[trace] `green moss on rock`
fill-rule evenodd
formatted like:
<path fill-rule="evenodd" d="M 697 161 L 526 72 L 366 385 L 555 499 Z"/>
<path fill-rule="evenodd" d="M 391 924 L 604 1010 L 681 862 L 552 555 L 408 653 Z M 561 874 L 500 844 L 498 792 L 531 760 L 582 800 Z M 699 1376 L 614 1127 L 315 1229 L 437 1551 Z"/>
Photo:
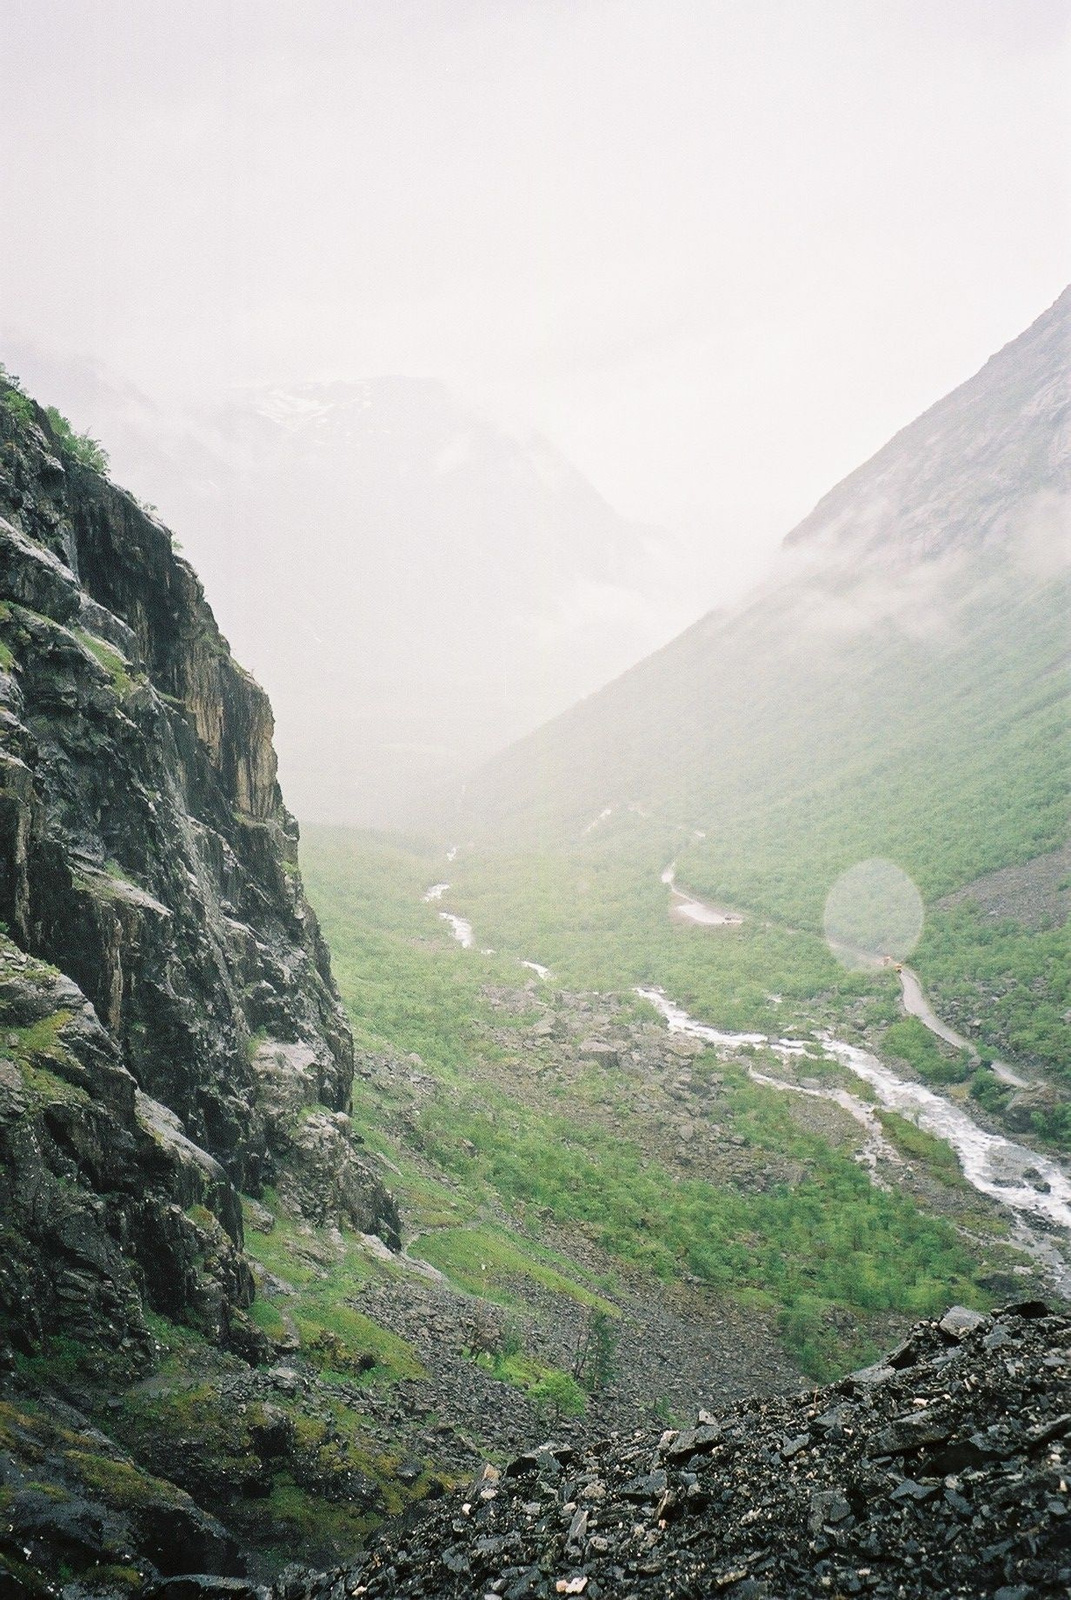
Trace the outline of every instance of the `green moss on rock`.
<path fill-rule="evenodd" d="M 97 1454 L 70 1449 L 65 1454 L 67 1462 L 87 1487 L 112 1507 L 124 1510 L 133 1510 L 160 1504 L 175 1506 L 186 1504 L 186 1496 L 171 1483 L 151 1475 L 130 1463 Z"/>

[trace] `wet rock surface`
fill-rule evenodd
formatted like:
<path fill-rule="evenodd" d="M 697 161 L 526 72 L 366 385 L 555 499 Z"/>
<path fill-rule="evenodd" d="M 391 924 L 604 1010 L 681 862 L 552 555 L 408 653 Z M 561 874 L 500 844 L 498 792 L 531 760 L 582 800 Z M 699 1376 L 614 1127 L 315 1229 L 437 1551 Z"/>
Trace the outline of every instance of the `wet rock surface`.
<path fill-rule="evenodd" d="M 0 378 L 0 1594 L 88 1592 L 129 1594 L 181 1572 L 241 1573 L 236 1541 L 169 1478 L 202 1486 L 188 1438 L 169 1451 L 152 1438 L 128 1458 L 113 1441 L 130 1388 L 159 1364 L 158 1321 L 181 1325 L 213 1371 L 271 1361 L 274 1348 L 251 1314 L 255 1293 L 239 1195 L 279 1185 L 293 1214 L 398 1240 L 398 1209 L 349 1127 L 354 1045 L 297 865 L 298 830 L 279 793 L 267 696 L 233 659 L 195 576 L 156 517 L 65 448 L 45 413 Z M 326 1482 L 334 1494 L 348 1462 Z"/>
<path fill-rule="evenodd" d="M 31 1358 L 57 1337 L 75 1341 L 118 1380 L 135 1374 L 154 1360 L 154 1345 L 145 1322 L 146 1310 L 191 1316 L 216 1342 L 259 1356 L 260 1343 L 244 1312 L 253 1299 L 253 1279 L 239 1247 L 241 1218 L 232 1186 L 219 1163 L 184 1136 L 175 1114 L 141 1093 L 81 991 L 70 980 L 0 938 L 0 1135 L 0 1329 L 12 1350 Z"/>
<path fill-rule="evenodd" d="M 78 987 L 140 1091 L 175 1113 L 183 1135 L 217 1161 L 235 1187 L 255 1194 L 278 1179 L 310 1104 L 334 1114 L 349 1109 L 353 1067 L 352 1038 L 332 979 L 329 958 L 297 871 L 298 828 L 283 803 L 276 777 L 271 708 L 262 690 L 233 659 L 192 570 L 176 552 L 169 532 L 130 496 L 64 452 L 45 414 L 24 401 L 20 412 L 0 403 L 0 917 L 17 947 L 57 968 Z M 312 1198 L 319 1210 L 354 1211 L 356 1186 L 366 1187 L 365 1224 L 378 1227 L 383 1187 L 352 1150 L 344 1183 Z M 290 1119 L 280 1115 L 277 1083 L 255 1068 L 255 1057 L 272 1040 L 300 1078 L 301 1092 Z M 301 1197 L 307 1197 L 315 1163 L 307 1162 Z"/>
<path fill-rule="evenodd" d="M 704 1412 L 687 1429 L 617 1435 L 587 1446 L 552 1441 L 497 1468 L 487 1465 L 468 1488 L 379 1535 L 360 1562 L 318 1577 L 285 1573 L 274 1591 L 279 1600 L 339 1600 L 344 1596 L 505 1596 L 509 1600 L 565 1595 L 695 1597 L 722 1594 L 744 1600 L 810 1595 L 955 1596 L 1016 1600 L 1067 1593 L 1071 1580 L 1071 1320 L 1031 1301 L 977 1320 L 958 1311 L 919 1326 L 884 1362 L 822 1390 L 784 1399 L 746 1401 L 716 1415 Z"/>
<path fill-rule="evenodd" d="M 75 1409 L 54 1399 L 46 1404 L 9 1396 L 0 1403 L 0 1595 L 59 1593 L 64 1577 L 82 1571 L 86 1593 L 128 1592 L 192 1570 L 222 1575 L 243 1574 L 246 1563 L 232 1534 L 181 1489 L 143 1469 Z"/>

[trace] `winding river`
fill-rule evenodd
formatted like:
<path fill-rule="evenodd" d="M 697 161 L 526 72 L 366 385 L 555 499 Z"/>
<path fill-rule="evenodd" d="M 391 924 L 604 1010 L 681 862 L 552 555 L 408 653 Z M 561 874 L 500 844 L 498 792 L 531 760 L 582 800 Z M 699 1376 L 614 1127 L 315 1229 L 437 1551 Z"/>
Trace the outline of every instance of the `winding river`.
<path fill-rule="evenodd" d="M 439 910 L 439 917 L 449 924 L 453 937 L 466 949 L 475 948 L 475 938 L 472 924 L 465 918 L 444 910 Z M 448 882 L 440 882 L 431 886 L 422 897 L 425 903 L 437 903 L 451 886 Z"/>
<path fill-rule="evenodd" d="M 965 1176 L 973 1187 L 1017 1211 L 1031 1212 L 1071 1231 L 1071 1179 L 1052 1159 L 979 1128 L 965 1111 L 923 1085 L 901 1079 L 869 1052 L 824 1034 L 819 1038 L 826 1053 L 873 1089 L 881 1106 L 908 1118 L 925 1131 L 948 1142 L 956 1152 Z M 745 1045 L 766 1047 L 782 1059 L 797 1058 L 805 1052 L 801 1043 L 756 1033 L 737 1033 L 715 1029 L 697 1021 L 657 989 L 641 988 L 635 991 L 659 1010 L 670 1031 L 692 1037 L 725 1052 Z M 846 1106 L 860 1121 L 874 1107 L 849 1095 L 854 1105 Z M 848 1093 L 811 1090 L 832 1099 Z"/>
<path fill-rule="evenodd" d="M 1030 1225 L 1031 1220 L 1071 1232 L 1071 1176 L 1053 1159 L 979 1127 L 962 1107 L 919 1083 L 901 1079 L 871 1052 L 823 1033 L 818 1037 L 825 1054 L 868 1085 L 880 1107 L 898 1114 L 953 1147 L 968 1184 L 1012 1211 L 1018 1242 L 1034 1255 L 1060 1292 L 1071 1298 L 1071 1267 L 1054 1244 Z M 786 1063 L 807 1054 L 803 1043 L 760 1033 L 718 1029 L 697 1020 L 657 988 L 639 987 L 635 992 L 655 1007 L 671 1032 L 688 1036 L 724 1053 L 761 1046 Z M 843 1088 L 787 1082 L 748 1064 L 751 1079 L 777 1091 L 830 1100 L 851 1115 L 865 1131 L 860 1159 L 880 1183 L 877 1163 L 902 1164 L 898 1154 L 886 1138 L 873 1103 Z M 955 1048 L 974 1048 L 931 1011 L 915 973 L 906 968 L 899 969 L 905 1009 Z M 661 879 L 689 907 L 699 907 L 709 915 L 680 912 L 688 920 L 713 925 L 741 921 L 675 889 L 672 864 Z M 456 914 L 440 911 L 463 948 L 473 948 L 475 941 L 471 924 Z M 424 895 L 426 901 L 438 901 L 449 886 L 436 884 Z M 546 980 L 551 975 L 541 964 L 529 960 L 521 963 Z M 1004 1066 L 1001 1077 L 1022 1087 L 1024 1081 Z"/>
<path fill-rule="evenodd" d="M 897 962 L 896 968 L 900 983 L 902 1002 L 906 1013 L 918 1019 L 933 1034 L 954 1048 L 966 1051 L 976 1064 L 980 1058 L 976 1046 L 956 1031 L 935 1013 L 926 998 L 918 975 L 906 965 Z M 740 925 L 744 920 L 742 915 L 710 904 L 676 886 L 676 862 L 671 862 L 661 874 L 661 882 L 671 890 L 670 915 L 696 924 L 709 926 Z M 1022 1089 L 1030 1086 L 1030 1081 L 1002 1061 L 993 1060 L 990 1067 L 996 1077 L 1009 1086 Z M 874 961 L 863 951 L 850 951 L 865 963 Z"/>

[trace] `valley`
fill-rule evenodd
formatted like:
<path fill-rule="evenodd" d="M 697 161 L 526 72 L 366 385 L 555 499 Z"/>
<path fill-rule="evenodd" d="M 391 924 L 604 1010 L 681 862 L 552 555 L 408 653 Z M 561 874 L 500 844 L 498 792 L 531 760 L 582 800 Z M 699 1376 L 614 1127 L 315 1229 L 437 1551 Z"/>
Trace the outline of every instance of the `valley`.
<path fill-rule="evenodd" d="M 970 1114 L 917 1083 L 899 1079 L 858 1046 L 881 1038 L 872 1025 L 859 1025 L 874 997 L 839 1017 L 857 1043 L 831 1040 L 824 1026 L 785 1013 L 783 998 L 778 1008 L 779 1032 L 773 1036 L 700 1026 L 656 992 L 621 987 L 616 993 L 572 994 L 571 1004 L 585 1003 L 580 1016 L 603 1013 L 603 1025 L 577 1044 L 590 1063 L 579 1077 L 568 1111 L 577 1124 L 568 1135 L 569 1143 L 581 1140 L 579 1126 L 590 1118 L 637 1146 L 642 1161 L 654 1157 L 675 1183 L 697 1180 L 748 1187 L 746 1168 L 757 1161 L 752 1128 L 746 1138 L 736 1126 L 743 1112 L 766 1126 L 759 1148 L 785 1153 L 802 1122 L 814 1134 L 867 1161 L 877 1140 L 883 1163 L 878 1179 L 910 1192 L 944 1214 L 966 1211 L 972 1181 L 987 1193 L 974 1195 L 982 1230 L 994 1232 L 993 1250 L 1003 1259 L 1008 1286 L 1031 1271 L 1030 1259 L 1010 1249 L 1019 1213 L 1037 1218 L 1043 1231 L 1052 1224 L 1058 1239 L 1067 1224 L 1067 1178 L 1045 1155 L 1017 1148 L 997 1133 L 980 1129 Z M 562 1097 L 561 1066 L 549 1074 L 544 1058 L 563 1029 L 555 1010 L 563 993 L 555 962 L 550 980 L 528 979 L 526 989 L 518 989 L 522 958 L 495 936 L 497 953 L 492 957 L 460 942 L 453 959 L 458 974 L 451 993 L 464 983 L 472 1010 L 456 1017 L 465 1038 L 466 1081 L 456 1083 L 457 1096 L 467 1099 L 473 1074 L 488 1075 L 487 1088 L 462 1120 L 457 1106 L 433 1112 L 443 1155 L 451 1153 L 451 1137 L 472 1146 L 471 1160 L 485 1143 L 500 1196 L 551 1201 L 551 1212 L 595 1220 L 600 1208 L 610 1209 L 609 1192 L 597 1199 L 598 1184 L 611 1185 L 611 1170 L 624 1156 L 591 1137 L 581 1144 L 588 1172 L 576 1171 L 569 1183 L 576 1196 L 539 1188 L 554 1157 L 538 1145 L 538 1118 L 519 1119 L 519 1104 L 529 1103 L 533 1114 Z M 330 930 L 334 921 L 331 907 L 350 868 L 358 893 L 364 874 L 377 870 L 375 842 L 341 832 L 323 835 L 313 831 L 304 842 L 310 877 Z M 670 1085 L 671 1121 L 664 1121 L 665 1087 L 656 1076 L 652 1085 L 634 1082 L 652 1050 L 659 1011 L 668 1018 L 678 1049 L 712 1047 L 697 1073 L 685 1071 L 683 1084 Z M 769 1293 L 777 1274 L 756 1261 L 745 1267 L 739 1254 L 727 1252 L 746 1283 L 716 1261 L 716 1251 L 706 1253 L 700 1273 L 713 1282 Z M 514 997 L 510 1003 L 527 1022 L 512 1039 L 495 1029 L 499 1047 L 512 1046 L 505 1065 L 487 1054 L 487 998 L 501 992 Z M 790 1288 L 779 1284 L 784 1324 L 800 1329 L 809 1318 L 816 1323 L 822 1296 L 808 1294 L 812 1286 L 798 1280 Z M 396 905 L 389 917 L 400 918 L 411 928 L 411 945 L 418 946 L 425 903 L 413 892 L 411 908 Z M 857 1288 L 844 1291 L 846 1314 L 866 1319 L 866 1296 Z M 623 1034 L 623 1020 L 637 1003 L 648 1021 Z M 667 1236 L 675 1241 L 691 1237 L 675 1217 L 665 1221 Z M 497 1128 L 495 1105 L 510 1104 L 508 1134 Z M 1043 1253 L 1053 1249 L 1056 1276 L 1067 1273 L 1058 1249 L 1046 1239 L 1040 1247 Z M 641 1244 L 621 1233 L 615 1248 L 634 1255 Z M 970 1182 L 961 1175 L 958 1157 L 946 1140 L 950 1134 L 970 1174 Z M 712 1229 L 718 1205 L 709 1201 L 702 1227 Z M 403 863 L 413 882 L 420 882 L 418 858 Z M 379 1002 L 368 1012 L 377 1027 L 388 1013 Z M 776 1163 L 759 1183 L 760 1190 L 778 1182 Z M 788 1088 L 797 1091 L 791 1110 L 777 1100 Z M 781 1238 L 788 1228 L 785 1219 L 776 1228 L 767 1223 L 771 1236 Z M 465 870 L 464 851 L 450 869 L 455 878 Z M 399 1043 L 412 1043 L 421 1032 L 407 1032 L 404 1025 Z M 745 1085 L 749 1079 L 765 1091 L 754 1098 Z M 377 894 L 398 894 L 381 878 Z M 449 963 L 451 957 L 428 954 L 424 960 Z M 733 1080 L 734 1094 L 727 1105 L 725 1082 Z M 682 938 L 701 940 L 704 935 L 679 930 Z M 339 963 L 345 993 L 347 967 L 343 957 Z M 482 923 L 474 921 L 477 940 L 486 936 Z M 584 1200 L 585 1182 L 594 1185 L 590 1201 Z M 837 1338 L 827 1329 L 822 1337 L 833 1347 Z M 380 928 L 389 918 L 381 913 L 374 919 Z M 531 1177 L 524 1177 L 525 1149 Z M 464 904 L 451 892 L 450 904 Z"/>
<path fill-rule="evenodd" d="M 720 1585 L 742 1600 L 783 1557 L 770 1507 L 783 1506 L 815 1563 L 884 1558 L 867 1506 L 895 1503 L 893 1566 L 964 1561 L 971 1538 L 946 1516 L 1002 1529 L 985 1558 L 994 1575 L 1045 1571 L 1065 1507 L 1058 1391 L 1071 1275 L 1071 964 L 1068 947 L 1066 573 L 1051 526 L 1064 496 L 1067 293 L 1025 334 L 837 488 L 792 535 L 769 582 L 734 613 L 711 614 L 661 651 L 487 762 L 455 799 L 414 794 L 413 833 L 303 826 L 283 804 L 268 698 L 230 654 L 196 576 L 155 514 L 109 481 L 101 448 L 6 379 L 0 383 L 0 1040 L 0 1593 L 46 1600 L 300 1600 L 323 1593 L 446 1593 L 484 1570 L 497 1595 L 659 1593 L 662 1534 L 699 1510 L 672 1569 L 698 1595 L 716 1554 Z M 884 931 L 874 944 L 826 919 L 837 887 L 875 862 L 907 892 L 909 937 L 864 872 L 860 906 Z M 1036 1523 L 1020 1538 L 982 1497 L 1012 1503 L 1029 1464 Z M 1032 1373 L 1022 1428 L 1001 1418 L 1023 1368 L 990 1357 L 1015 1343 Z M 723 1429 L 755 1446 L 740 1480 L 719 1453 Z M 413 1565 L 395 1543 L 410 1528 L 440 1540 Z M 840 1572 L 848 1594 L 875 1588 L 867 1565 Z M 605 1529 L 594 1502 L 635 1505 Z M 538 1504 L 495 1486 L 532 1478 Z"/>

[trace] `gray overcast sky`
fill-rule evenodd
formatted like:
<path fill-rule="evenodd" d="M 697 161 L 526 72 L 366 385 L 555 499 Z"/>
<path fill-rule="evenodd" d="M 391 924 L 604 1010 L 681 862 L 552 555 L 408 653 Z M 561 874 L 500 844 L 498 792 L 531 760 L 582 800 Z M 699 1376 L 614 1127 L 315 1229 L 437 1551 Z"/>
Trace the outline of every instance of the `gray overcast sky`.
<path fill-rule="evenodd" d="M 542 428 L 625 513 L 703 531 L 729 590 L 825 489 L 1033 319 L 1062 289 L 1068 263 L 1068 5 L 1059 0 L 360 0 L 0 0 L 3 129 L 0 327 L 6 336 L 100 359 L 159 399 L 244 382 L 395 372 L 438 376 L 497 415 Z"/>

